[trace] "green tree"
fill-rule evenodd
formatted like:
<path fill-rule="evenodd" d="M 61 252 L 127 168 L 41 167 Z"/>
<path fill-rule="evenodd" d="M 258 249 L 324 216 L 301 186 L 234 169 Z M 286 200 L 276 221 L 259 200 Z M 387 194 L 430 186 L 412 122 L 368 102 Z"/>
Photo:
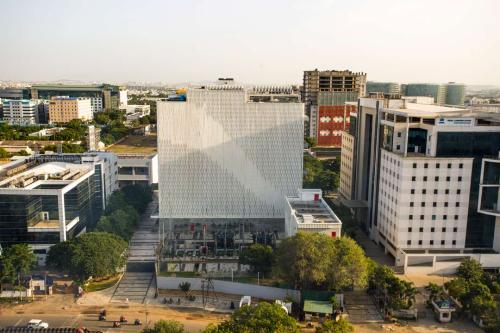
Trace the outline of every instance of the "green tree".
<path fill-rule="evenodd" d="M 339 291 L 347 287 L 355 286 L 356 287 L 365 287 L 367 283 L 368 267 L 368 262 L 362 248 L 352 239 L 348 237 L 339 237 L 334 240 L 334 251 L 331 259 L 328 280 L 330 289 Z"/>
<path fill-rule="evenodd" d="M 297 333 L 300 331 L 295 319 L 291 317 L 278 305 L 262 302 L 255 306 L 250 306 L 246 305 L 237 310 L 232 314 L 230 319 L 217 325 L 211 325 L 202 332 L 207 333 Z"/>
<path fill-rule="evenodd" d="M 239 257 L 239 263 L 245 265 L 250 265 L 252 271 L 255 273 L 259 272 L 263 274 L 266 274 L 270 272 L 274 263 L 274 255 L 273 250 L 270 246 L 261 244 L 253 244 L 242 251 Z"/>
<path fill-rule="evenodd" d="M 483 277 L 484 272 L 482 267 L 480 263 L 474 259 L 467 257 L 461 263 L 457 270 L 457 275 L 468 281 L 481 281 Z"/>
<path fill-rule="evenodd" d="M 4 255 L 0 257 L 0 293 L 2 290 L 2 286 L 6 283 L 10 284 L 14 284 L 17 278 L 17 274 L 13 265 L 12 260 L 8 257 Z"/>
<path fill-rule="evenodd" d="M 184 331 L 184 325 L 183 325 L 179 322 L 175 320 L 158 320 L 152 328 L 146 328 L 142 330 L 142 333 L 183 333 Z"/>
<path fill-rule="evenodd" d="M 34 266 L 36 262 L 36 257 L 29 245 L 25 244 L 15 244 L 8 247 L 3 255 L 4 257 L 8 258 L 7 261 L 9 261 L 18 276 L 18 285 L 20 285 L 20 277 L 25 275 L 31 271 Z"/>
<path fill-rule="evenodd" d="M 144 213 L 147 208 L 149 204 L 153 199 L 153 193 L 151 187 L 146 185 L 138 184 L 134 184 L 132 185 L 128 185 L 122 188 L 122 192 L 124 197 L 124 200 L 134 207 L 136 211 L 140 214 Z"/>
<path fill-rule="evenodd" d="M 346 320 L 342 318 L 337 321 L 329 320 L 324 321 L 321 325 L 321 326 L 316 328 L 315 332 L 318 333 L 349 333 L 354 331 L 354 329 L 352 325 Z"/>
<path fill-rule="evenodd" d="M 10 155 L 4 148 L 0 148 L 0 158 L 9 158 L 10 156 Z"/>
<path fill-rule="evenodd" d="M 183 282 L 179 284 L 179 289 L 184 292 L 186 297 L 188 296 L 191 289 L 191 283 L 187 282 Z"/>
<path fill-rule="evenodd" d="M 65 241 L 56 244 L 52 246 L 47 254 L 46 265 L 51 268 L 56 270 L 68 272 L 70 267 L 68 265 L 71 261 L 74 251 L 75 242 L 69 241 Z"/>

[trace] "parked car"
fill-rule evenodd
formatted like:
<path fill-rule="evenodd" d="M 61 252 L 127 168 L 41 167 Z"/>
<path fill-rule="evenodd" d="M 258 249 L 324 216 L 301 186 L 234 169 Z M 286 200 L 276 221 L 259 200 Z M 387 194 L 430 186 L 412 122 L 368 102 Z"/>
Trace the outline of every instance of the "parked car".
<path fill-rule="evenodd" d="M 39 319 L 31 319 L 28 323 L 27 327 L 32 329 L 36 329 L 49 328 L 49 324 Z"/>

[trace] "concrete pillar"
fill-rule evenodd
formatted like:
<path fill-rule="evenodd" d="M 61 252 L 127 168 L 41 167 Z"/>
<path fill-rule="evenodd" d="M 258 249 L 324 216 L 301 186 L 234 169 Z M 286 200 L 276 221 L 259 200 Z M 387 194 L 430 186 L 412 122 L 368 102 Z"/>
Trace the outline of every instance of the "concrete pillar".
<path fill-rule="evenodd" d="M 498 252 L 500 252 L 500 217 L 497 216 L 495 222 L 494 238 L 493 243 L 493 249 Z"/>
<path fill-rule="evenodd" d="M 66 235 L 66 230 L 65 219 L 66 221 L 65 214 L 65 207 L 64 194 L 63 192 L 59 192 L 58 197 L 58 210 L 60 235 L 60 241 L 62 242 L 67 240 Z"/>
<path fill-rule="evenodd" d="M 436 257 L 435 254 L 432 258 L 432 267 L 434 271 L 435 269 L 436 261 Z"/>

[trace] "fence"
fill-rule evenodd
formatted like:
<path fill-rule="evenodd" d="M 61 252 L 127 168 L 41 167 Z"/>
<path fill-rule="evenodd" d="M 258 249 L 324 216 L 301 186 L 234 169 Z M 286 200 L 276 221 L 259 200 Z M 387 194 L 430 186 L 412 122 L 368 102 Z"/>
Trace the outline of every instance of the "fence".
<path fill-rule="evenodd" d="M 292 289 L 285 289 L 273 287 L 241 283 L 217 280 L 212 280 L 214 287 L 214 291 L 230 294 L 251 296 L 254 297 L 269 300 L 274 300 L 278 299 L 282 300 L 289 298 L 296 302 L 300 302 L 300 291 Z M 158 289 L 178 289 L 180 284 L 184 282 L 190 282 L 192 290 L 202 290 L 202 279 L 198 278 L 165 277 L 164 277 L 158 275 L 157 280 L 157 285 Z"/>

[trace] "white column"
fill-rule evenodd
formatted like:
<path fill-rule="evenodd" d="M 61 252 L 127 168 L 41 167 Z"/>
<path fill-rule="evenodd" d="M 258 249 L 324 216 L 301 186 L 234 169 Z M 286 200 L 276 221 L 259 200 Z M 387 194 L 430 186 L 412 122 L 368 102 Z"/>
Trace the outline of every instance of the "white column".
<path fill-rule="evenodd" d="M 65 219 L 66 221 L 65 214 L 65 209 L 64 194 L 61 190 L 58 195 L 58 210 L 60 235 L 60 241 L 62 242 L 67 240 L 66 234 L 66 230 Z"/>
<path fill-rule="evenodd" d="M 495 222 L 494 238 L 493 243 L 493 249 L 496 251 L 500 252 L 500 217 L 497 216 Z"/>

